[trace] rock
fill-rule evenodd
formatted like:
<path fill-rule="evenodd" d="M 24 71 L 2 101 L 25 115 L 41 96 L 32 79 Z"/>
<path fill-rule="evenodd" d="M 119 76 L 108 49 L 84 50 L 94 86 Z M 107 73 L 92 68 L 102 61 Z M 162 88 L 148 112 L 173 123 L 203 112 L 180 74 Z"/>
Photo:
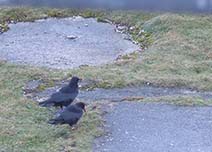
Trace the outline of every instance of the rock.
<path fill-rule="evenodd" d="M 117 26 L 117 29 L 121 31 L 125 30 L 126 28 L 126 26 Z"/>
<path fill-rule="evenodd" d="M 72 35 L 66 36 L 67 39 L 73 40 L 79 37 Z"/>
<path fill-rule="evenodd" d="M 126 32 L 128 28 L 126 26 L 116 25 L 116 27 L 115 31 L 119 33 L 125 33 Z"/>
<path fill-rule="evenodd" d="M 136 42 L 138 41 L 132 40 L 133 44 L 139 45 L 138 44 L 140 43 Z"/>
<path fill-rule="evenodd" d="M 132 26 L 129 28 L 131 32 L 132 31 L 135 29 L 135 26 Z"/>
<path fill-rule="evenodd" d="M 74 16 L 73 19 L 78 20 L 82 20 L 84 18 L 80 16 Z"/>

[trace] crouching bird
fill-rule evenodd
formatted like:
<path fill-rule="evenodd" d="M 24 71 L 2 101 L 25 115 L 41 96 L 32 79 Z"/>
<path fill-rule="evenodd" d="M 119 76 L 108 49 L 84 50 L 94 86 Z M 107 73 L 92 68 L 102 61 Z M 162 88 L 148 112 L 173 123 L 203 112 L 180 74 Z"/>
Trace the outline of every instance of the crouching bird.
<path fill-rule="evenodd" d="M 81 102 L 79 102 L 73 105 L 70 105 L 63 110 L 57 117 L 56 115 L 56 118 L 49 120 L 49 122 L 47 123 L 55 125 L 62 124 L 69 124 L 71 126 L 77 123 L 82 116 L 83 115 L 83 111 L 86 112 L 85 107 L 85 103 Z"/>
<path fill-rule="evenodd" d="M 69 84 L 66 86 L 62 88 L 57 92 L 51 95 L 51 97 L 45 101 L 39 103 L 39 105 L 45 107 L 56 106 L 60 106 L 62 109 L 64 105 L 66 108 L 68 105 L 72 103 L 77 96 L 79 92 L 79 88 L 78 83 L 81 79 L 77 77 L 72 77 L 72 78 Z"/>

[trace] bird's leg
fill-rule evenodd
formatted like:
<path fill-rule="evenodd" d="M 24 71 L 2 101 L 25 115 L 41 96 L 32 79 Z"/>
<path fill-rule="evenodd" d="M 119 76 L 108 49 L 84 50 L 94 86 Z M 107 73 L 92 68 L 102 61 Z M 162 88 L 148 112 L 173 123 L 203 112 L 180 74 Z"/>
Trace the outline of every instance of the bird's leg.
<path fill-rule="evenodd" d="M 63 105 L 60 105 L 61 110 L 63 110 Z"/>

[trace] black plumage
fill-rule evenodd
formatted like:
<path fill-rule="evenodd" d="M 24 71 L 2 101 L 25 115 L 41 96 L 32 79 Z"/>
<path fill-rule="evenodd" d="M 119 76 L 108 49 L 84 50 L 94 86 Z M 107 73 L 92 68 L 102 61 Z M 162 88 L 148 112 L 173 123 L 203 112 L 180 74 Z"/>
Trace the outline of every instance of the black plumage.
<path fill-rule="evenodd" d="M 45 101 L 39 103 L 39 105 L 46 107 L 53 106 L 60 106 L 62 108 L 63 106 L 67 106 L 72 103 L 77 96 L 79 91 L 78 83 L 80 79 L 77 77 L 73 77 L 68 85 L 62 88 L 57 92 L 51 95 L 51 97 Z"/>
<path fill-rule="evenodd" d="M 73 105 L 70 105 L 63 110 L 56 118 L 49 120 L 49 122 L 47 123 L 56 125 L 61 124 L 69 124 L 71 126 L 77 123 L 82 116 L 83 114 L 83 109 L 85 112 L 85 104 L 82 102 L 80 102 Z"/>

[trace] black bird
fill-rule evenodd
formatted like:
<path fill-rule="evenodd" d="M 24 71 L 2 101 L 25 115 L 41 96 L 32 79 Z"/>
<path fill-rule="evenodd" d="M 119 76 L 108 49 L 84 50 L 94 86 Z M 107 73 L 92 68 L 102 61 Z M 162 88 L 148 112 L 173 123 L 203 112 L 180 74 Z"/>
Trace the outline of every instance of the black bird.
<path fill-rule="evenodd" d="M 83 115 L 83 111 L 86 112 L 85 108 L 85 104 L 82 102 L 80 102 L 73 105 L 70 105 L 63 110 L 56 118 L 49 120 L 49 122 L 47 123 L 56 125 L 61 124 L 69 124 L 71 126 L 77 123 L 82 116 Z"/>
<path fill-rule="evenodd" d="M 67 106 L 72 103 L 77 96 L 79 91 L 78 83 L 81 79 L 77 77 L 72 77 L 72 78 L 69 84 L 66 86 L 62 88 L 57 92 L 51 95 L 51 97 L 45 101 L 39 103 L 39 105 L 46 107 L 53 106 L 60 106 L 62 108 L 64 106 L 68 107 Z"/>

